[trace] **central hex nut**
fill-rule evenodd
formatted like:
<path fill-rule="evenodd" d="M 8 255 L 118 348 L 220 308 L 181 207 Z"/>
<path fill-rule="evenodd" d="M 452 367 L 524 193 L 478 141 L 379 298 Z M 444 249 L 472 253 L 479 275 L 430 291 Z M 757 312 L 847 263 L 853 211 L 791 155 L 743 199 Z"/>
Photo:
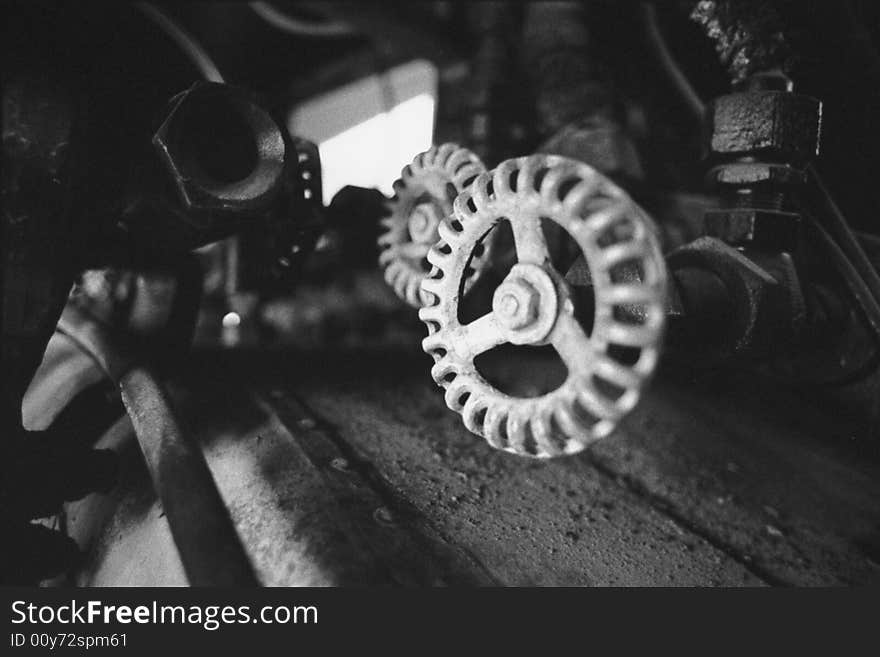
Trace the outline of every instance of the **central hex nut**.
<path fill-rule="evenodd" d="M 439 238 L 438 229 L 442 216 L 440 209 L 432 202 L 418 204 L 411 213 L 408 226 L 411 239 L 417 243 L 433 244 Z"/>
<path fill-rule="evenodd" d="M 510 330 L 524 329 L 536 320 L 539 301 L 539 292 L 523 278 L 514 278 L 503 283 L 497 288 L 493 300 L 493 308 L 502 324 Z"/>
<path fill-rule="evenodd" d="M 494 293 L 492 305 L 493 313 L 508 342 L 520 345 L 530 344 L 534 345 L 543 344 L 555 324 L 560 303 L 559 291 L 553 277 L 544 267 L 531 263 L 517 263 Z"/>

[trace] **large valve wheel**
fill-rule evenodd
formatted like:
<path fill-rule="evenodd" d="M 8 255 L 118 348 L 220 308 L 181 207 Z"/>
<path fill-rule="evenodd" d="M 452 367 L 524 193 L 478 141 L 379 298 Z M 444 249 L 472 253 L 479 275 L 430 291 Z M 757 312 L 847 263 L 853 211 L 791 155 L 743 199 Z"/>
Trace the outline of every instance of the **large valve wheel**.
<path fill-rule="evenodd" d="M 381 221 L 385 229 L 378 241 L 380 248 L 379 263 L 384 269 L 385 279 L 399 297 L 414 307 L 422 307 L 420 284 L 430 270 L 426 257 L 429 250 L 439 239 L 438 228 L 442 220 L 451 214 L 453 201 L 486 168 L 474 153 L 451 143 L 445 143 L 418 155 L 402 170 L 401 178 L 394 183 L 395 197 L 388 205 L 390 214 Z M 472 285 L 488 255 L 482 252 L 469 266 L 467 286 Z"/>
<path fill-rule="evenodd" d="M 665 318 L 666 268 L 651 220 L 622 190 L 586 164 L 558 156 L 538 155 L 505 161 L 493 171 L 479 175 L 472 185 L 455 199 L 453 215 L 444 219 L 439 229 L 441 239 L 427 255 L 433 269 L 422 285 L 425 306 L 418 313 L 429 329 L 422 348 L 434 358 L 431 376 L 443 388 L 447 405 L 461 414 L 468 429 L 484 438 L 494 447 L 525 456 L 546 457 L 577 453 L 592 441 L 610 434 L 620 419 L 635 406 L 657 363 Z M 553 346 L 568 370 L 565 381 L 556 389 L 539 397 L 520 398 L 507 395 L 488 383 L 475 366 L 474 357 L 504 343 Z M 496 224 L 504 219 L 511 224 L 518 261 L 494 293 L 491 312 L 465 325 L 459 321 L 460 290 L 472 255 Z M 576 316 L 573 289 L 552 264 L 541 225 L 542 219 L 553 221 L 567 231 L 581 249 L 590 270 L 595 307 L 590 331 Z"/>

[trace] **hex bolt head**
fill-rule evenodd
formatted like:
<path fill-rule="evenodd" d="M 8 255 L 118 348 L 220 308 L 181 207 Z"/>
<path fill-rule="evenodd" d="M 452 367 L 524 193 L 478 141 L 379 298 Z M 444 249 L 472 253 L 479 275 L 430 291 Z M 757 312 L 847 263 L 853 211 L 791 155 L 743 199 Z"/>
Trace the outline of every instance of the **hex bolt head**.
<path fill-rule="evenodd" d="M 815 98 L 805 95 L 782 91 L 747 91 L 719 97 L 711 105 L 708 113 L 709 127 L 708 151 L 715 157 L 738 157 L 762 154 L 793 163 L 809 162 L 818 154 L 821 130 L 822 104 Z"/>
<path fill-rule="evenodd" d="M 537 318 L 538 305 L 540 300 L 538 291 L 523 278 L 514 278 L 503 283 L 497 288 L 493 300 L 493 309 L 502 325 L 509 330 L 523 329 L 531 325 Z"/>

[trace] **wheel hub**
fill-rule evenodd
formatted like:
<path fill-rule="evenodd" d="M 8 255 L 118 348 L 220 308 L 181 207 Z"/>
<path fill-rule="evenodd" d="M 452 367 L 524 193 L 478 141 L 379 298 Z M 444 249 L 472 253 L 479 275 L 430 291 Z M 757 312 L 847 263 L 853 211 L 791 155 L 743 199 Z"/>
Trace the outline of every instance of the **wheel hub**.
<path fill-rule="evenodd" d="M 559 302 L 557 288 L 551 276 L 543 267 L 530 263 L 517 263 L 495 292 L 492 307 L 507 340 L 514 344 L 540 344 L 549 334 L 555 321 Z"/>
<path fill-rule="evenodd" d="M 442 219 L 442 214 L 438 207 L 432 203 L 423 203 L 416 206 L 411 215 L 409 222 L 409 230 L 412 241 L 416 243 L 431 244 L 435 243 L 438 238 L 438 227 Z"/>

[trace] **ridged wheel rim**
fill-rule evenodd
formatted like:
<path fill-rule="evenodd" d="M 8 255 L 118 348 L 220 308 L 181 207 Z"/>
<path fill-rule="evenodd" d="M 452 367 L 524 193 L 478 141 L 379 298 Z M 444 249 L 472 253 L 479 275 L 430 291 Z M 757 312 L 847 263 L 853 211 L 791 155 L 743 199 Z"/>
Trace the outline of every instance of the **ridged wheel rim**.
<path fill-rule="evenodd" d="M 385 280 L 394 290 L 398 297 L 417 309 L 422 306 L 423 300 L 420 285 L 430 269 L 422 263 L 429 250 L 437 241 L 436 233 L 431 239 L 415 241 L 410 233 L 410 221 L 416 208 L 423 203 L 432 203 L 442 217 L 450 216 L 454 199 L 487 168 L 474 153 L 453 143 L 444 143 L 418 155 L 402 170 L 400 178 L 394 183 L 395 197 L 386 204 L 388 215 L 382 219 L 383 231 L 378 240 L 380 248 L 379 264 L 384 270 Z M 471 262 L 472 274 L 467 282 L 468 288 L 475 281 L 486 258 L 485 254 Z"/>
<path fill-rule="evenodd" d="M 493 447 L 520 455 L 543 458 L 576 453 L 595 440 L 608 435 L 637 402 L 656 365 L 664 327 L 667 271 L 651 219 L 618 187 L 586 164 L 557 156 L 539 155 L 505 161 L 493 171 L 482 174 L 454 201 L 453 212 L 439 227 L 440 240 L 426 256 L 433 268 L 421 286 L 425 304 L 418 314 L 429 328 L 422 348 L 435 359 L 431 377 L 445 389 L 445 400 L 449 408 L 461 414 L 468 430 L 485 438 Z M 504 326 L 495 310 L 463 326 L 458 319 L 461 283 L 473 250 L 502 218 L 510 222 L 520 264 L 525 272 L 539 272 L 541 279 L 551 280 L 556 292 L 555 302 L 540 307 L 555 312 L 549 329 L 536 344 L 552 344 L 567 367 L 568 376 L 560 387 L 537 398 L 517 398 L 504 393 L 487 382 L 474 366 L 474 357 L 511 339 L 511 331 Z M 593 327 L 589 336 L 575 317 L 570 287 L 552 265 L 541 227 L 542 217 L 556 222 L 577 242 L 590 270 L 595 299 Z M 636 267 L 640 272 L 638 279 L 617 280 L 617 267 Z"/>

